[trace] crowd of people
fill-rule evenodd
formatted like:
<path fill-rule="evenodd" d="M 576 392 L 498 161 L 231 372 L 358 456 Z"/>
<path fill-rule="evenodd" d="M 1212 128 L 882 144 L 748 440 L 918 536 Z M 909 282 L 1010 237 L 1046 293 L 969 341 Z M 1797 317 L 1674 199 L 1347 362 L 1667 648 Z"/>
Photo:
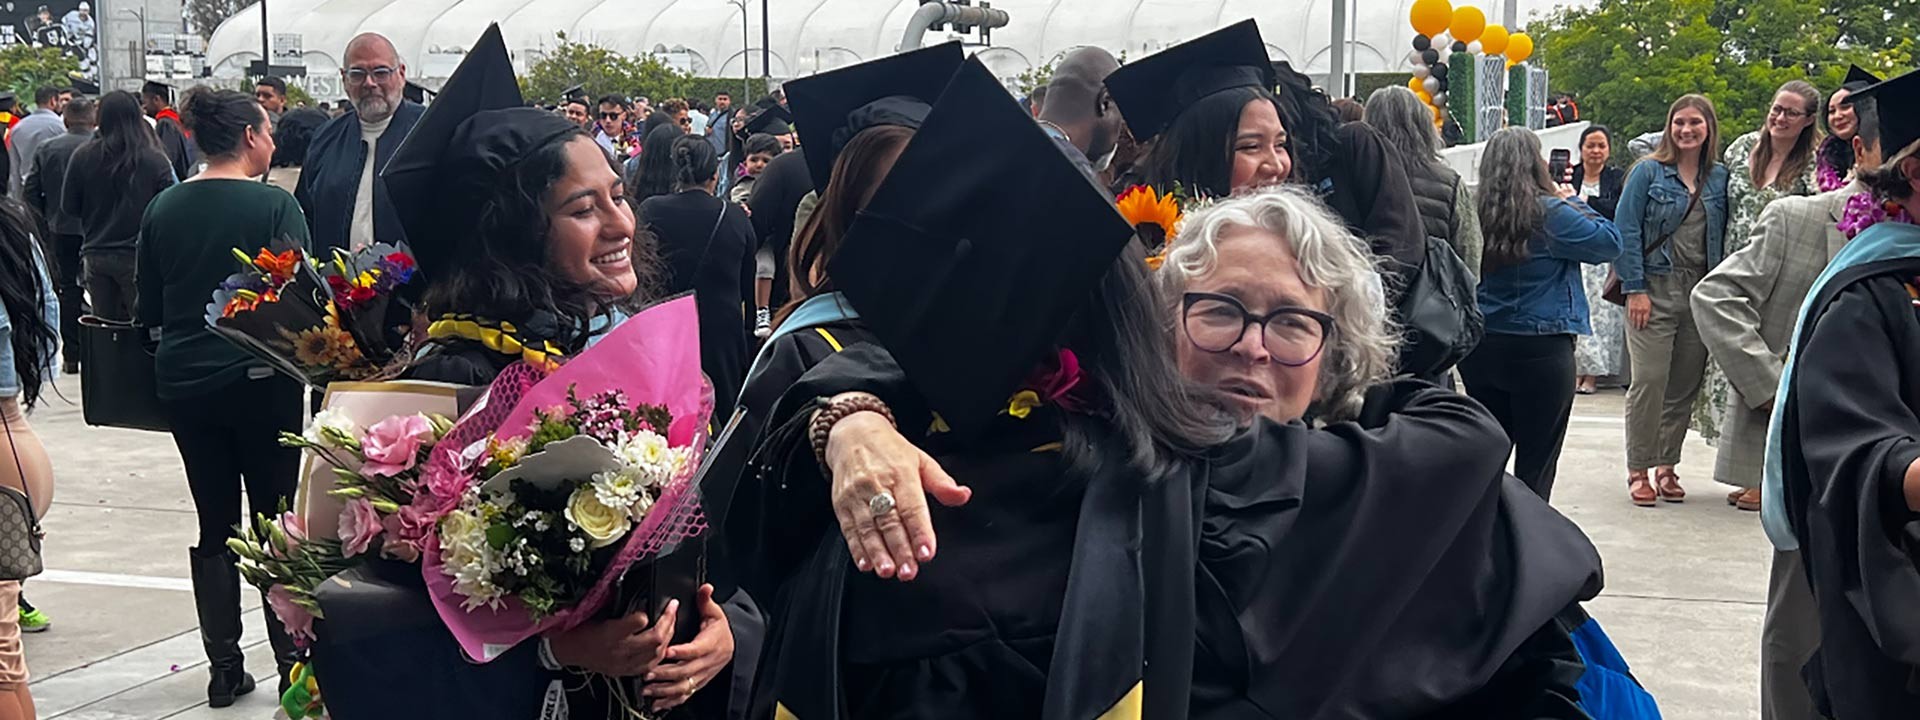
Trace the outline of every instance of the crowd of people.
<path fill-rule="evenodd" d="M 215 708 L 257 689 L 241 651 L 241 581 L 228 543 L 246 508 L 269 513 L 295 497 L 300 457 L 276 438 L 303 430 L 309 397 L 297 383 L 208 328 L 206 305 L 241 255 L 291 244 L 321 259 L 385 243 L 408 249 L 422 276 L 413 347 L 388 376 L 482 387 L 529 358 L 565 362 L 653 301 L 692 292 L 717 424 L 745 448 L 705 468 L 714 572 L 728 581 L 690 597 L 701 627 L 676 645 L 670 615 L 592 619 L 473 663 L 443 627 L 375 636 L 328 631 L 341 609 L 303 646 L 263 602 L 281 693 L 309 659 L 334 717 L 626 717 L 577 673 L 628 679 L 648 711 L 703 718 L 940 717 L 1645 718 L 1655 702 L 1580 606 L 1602 590 L 1600 558 L 1581 530 L 1549 506 L 1574 400 L 1610 377 L 1626 383 L 1627 501 L 1682 503 L 1681 447 L 1691 427 L 1714 441 L 1729 505 L 1762 513 L 1774 552 L 1762 649 L 1764 718 L 1860 720 L 1919 716 L 1920 395 L 1908 378 L 1919 343 L 1920 72 L 1882 80 L 1856 68 L 1830 93 L 1799 79 L 1780 86 L 1763 125 L 1724 144 L 1714 102 L 1694 93 L 1675 99 L 1649 152 L 1623 168 L 1611 129 L 1590 124 L 1561 162 L 1524 126 L 1495 132 L 1471 182 L 1445 163 L 1431 109 L 1403 86 L 1336 103 L 1286 62 L 1277 64 L 1248 20 L 1131 62 L 1081 47 L 1024 103 L 953 42 L 793 80 L 766 98 L 661 99 L 575 86 L 550 108 L 524 101 L 496 28 L 474 45 L 441 94 L 424 103 L 391 41 L 368 32 L 344 51 L 345 113 L 291 107 L 278 78 L 247 92 L 162 85 L 88 98 L 49 86 L 8 133 L 9 199 L 0 202 L 0 496 L 20 495 L 35 527 L 54 493 L 52 464 L 25 418 L 60 372 L 80 372 L 82 316 L 152 331 L 156 396 L 184 464 L 199 526 L 188 560 Z M 17 578 L 0 581 L 0 720 L 34 716 L 18 632 L 47 626 Z M 258 179 L 290 162 L 302 169 L 291 194 Z M 1557 95 L 1553 125 L 1580 119 L 1571 95 Z M 425 608 L 417 586 L 384 607 Z"/>

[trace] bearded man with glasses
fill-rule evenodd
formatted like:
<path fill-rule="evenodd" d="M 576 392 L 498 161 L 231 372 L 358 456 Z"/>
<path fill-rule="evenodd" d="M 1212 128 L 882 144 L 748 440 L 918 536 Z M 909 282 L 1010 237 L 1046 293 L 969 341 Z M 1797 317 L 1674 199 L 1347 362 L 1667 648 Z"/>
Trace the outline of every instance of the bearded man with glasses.
<path fill-rule="evenodd" d="M 390 41 L 377 33 L 363 33 L 347 45 L 341 76 L 352 110 L 322 125 L 312 140 L 295 194 L 306 216 L 316 254 L 323 258 L 332 249 L 356 250 L 377 242 L 399 243 L 406 238 L 384 186 L 376 179 L 425 110 L 422 105 L 403 99 L 407 68 Z"/>

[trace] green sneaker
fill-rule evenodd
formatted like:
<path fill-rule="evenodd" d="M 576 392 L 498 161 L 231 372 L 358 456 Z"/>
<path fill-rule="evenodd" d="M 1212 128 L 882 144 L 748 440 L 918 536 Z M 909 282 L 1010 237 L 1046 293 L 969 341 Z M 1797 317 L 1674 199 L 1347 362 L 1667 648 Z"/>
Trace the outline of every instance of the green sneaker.
<path fill-rule="evenodd" d="M 44 632 L 50 628 L 51 620 L 45 613 L 37 609 L 21 609 L 19 613 L 19 624 L 21 632 L 30 633 Z"/>

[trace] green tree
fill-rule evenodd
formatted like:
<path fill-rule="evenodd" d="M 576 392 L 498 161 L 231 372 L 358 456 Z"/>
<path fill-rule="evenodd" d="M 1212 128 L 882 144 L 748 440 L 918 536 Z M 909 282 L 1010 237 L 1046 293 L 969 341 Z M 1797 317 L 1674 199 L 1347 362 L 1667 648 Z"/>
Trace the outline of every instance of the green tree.
<path fill-rule="evenodd" d="M 1591 7 L 1563 7 L 1527 28 L 1538 44 L 1536 56 L 1551 72 L 1554 89 L 1578 93 L 1584 115 L 1628 135 L 1660 130 L 1671 100 L 1685 93 L 1701 93 L 1715 101 L 1725 139 L 1759 128 L 1778 85 L 1793 79 L 1807 79 L 1825 91 L 1837 86 L 1849 62 L 1883 73 L 1913 66 L 1915 31 L 1920 31 L 1920 0 L 1602 0 Z"/>
<path fill-rule="evenodd" d="M 49 85 L 69 86 L 80 69 L 79 61 L 59 48 L 31 47 L 22 43 L 0 48 L 0 87 L 19 95 L 23 106 L 30 100 L 38 87 Z"/>
<path fill-rule="evenodd" d="M 240 0 L 186 0 L 184 11 L 189 27 L 204 40 L 209 39 L 218 26 L 235 14 L 243 4 Z"/>
<path fill-rule="evenodd" d="M 596 96 L 610 93 L 645 95 L 656 100 L 684 96 L 696 87 L 692 77 L 652 57 L 631 57 L 601 46 L 572 40 L 563 32 L 558 32 L 558 46 L 536 62 L 520 80 L 523 95 L 531 102 L 557 102 L 568 88 L 579 85 Z"/>
<path fill-rule="evenodd" d="M 1013 88 L 1016 96 L 1030 96 L 1036 89 L 1049 84 L 1055 71 L 1055 63 L 1052 59 L 1038 67 L 1032 68 L 1022 73 L 1013 80 Z"/>

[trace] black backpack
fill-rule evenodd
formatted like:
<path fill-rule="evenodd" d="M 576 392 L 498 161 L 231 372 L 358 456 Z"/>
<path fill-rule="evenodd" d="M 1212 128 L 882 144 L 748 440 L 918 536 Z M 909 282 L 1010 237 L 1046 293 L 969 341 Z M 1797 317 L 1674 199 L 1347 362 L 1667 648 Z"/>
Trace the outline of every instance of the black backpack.
<path fill-rule="evenodd" d="M 1484 318 L 1477 305 L 1476 282 L 1464 263 L 1444 240 L 1429 237 L 1425 241 L 1425 259 L 1418 270 L 1407 275 L 1408 280 L 1398 299 L 1396 314 L 1404 329 L 1399 372 L 1429 379 L 1440 377 L 1473 351 L 1484 334 Z"/>

